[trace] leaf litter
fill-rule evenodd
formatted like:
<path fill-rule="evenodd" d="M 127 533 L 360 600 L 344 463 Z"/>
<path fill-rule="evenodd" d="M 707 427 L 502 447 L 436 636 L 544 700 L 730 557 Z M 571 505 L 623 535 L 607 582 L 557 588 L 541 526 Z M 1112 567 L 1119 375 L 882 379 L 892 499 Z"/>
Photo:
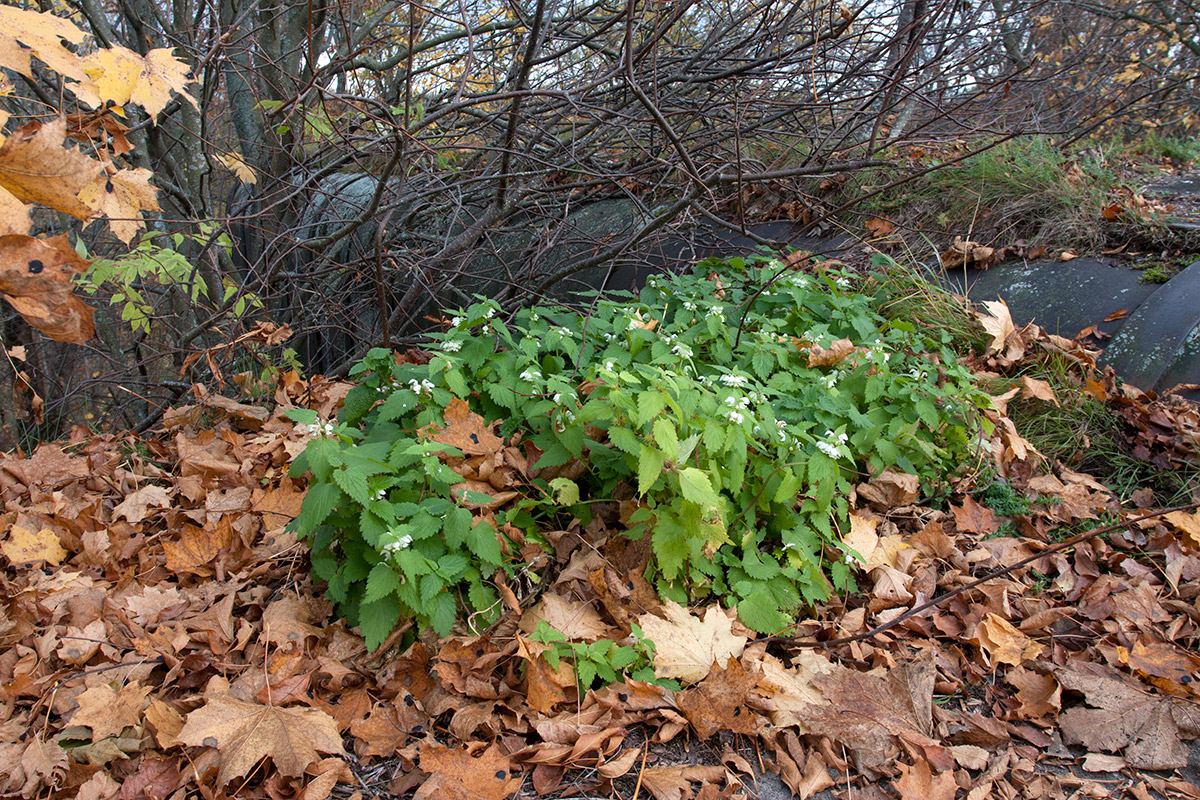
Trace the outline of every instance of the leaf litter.
<path fill-rule="evenodd" d="M 340 620 L 309 577 L 304 547 L 284 527 L 298 512 L 305 487 L 285 476 L 308 434 L 283 414 L 301 403 L 330 417 L 349 388 L 342 383 L 282 378 L 272 407 L 245 404 L 196 388 L 196 405 L 172 410 L 154 435 L 74 433 L 27 455 L 0 455 L 0 549 L 6 602 L 0 619 L 0 792 L 20 797 L 141 798 L 413 797 L 481 800 L 558 795 L 698 800 L 760 796 L 771 779 L 796 796 L 935 798 L 1200 797 L 1187 743 L 1199 736 L 1200 515 L 1193 507 L 1155 515 L 1146 497 L 1126 508 L 1097 479 L 1041 457 L 1006 416 L 1009 400 L 1066 401 L 1035 380 L 1017 378 L 994 402 L 990 470 L 1028 501 L 1022 514 L 988 508 L 974 479 L 963 479 L 944 510 L 923 505 L 917 477 L 889 470 L 858 485 L 845 542 L 862 589 L 817 607 L 782 636 L 757 637 L 720 605 L 690 608 L 659 601 L 639 574 L 646 552 L 603 524 L 544 534 L 554 548 L 536 563 L 540 579 L 501 586 L 507 612 L 486 632 L 462 624 L 444 640 L 425 633 L 401 651 L 399 632 L 374 653 Z M 1118 410 L 1146 460 L 1167 469 L 1194 457 L 1200 423 L 1193 405 L 1120 386 L 1076 343 L 1013 325 L 1002 305 L 981 312 L 992 341 L 975 368 L 1001 376 L 1046 350 L 1068 355 L 1078 366 L 1083 389 Z M 460 448 L 464 490 L 492 498 L 465 504 L 481 517 L 512 500 L 536 459 L 498 438 L 463 405 L 427 436 Z M 655 645 L 654 675 L 678 681 L 678 690 L 631 679 L 582 692 L 570 658 L 546 659 L 549 645 L 532 637 L 542 621 L 580 643 L 627 640 L 635 623 Z M 1104 524 L 1106 535 L 1065 537 Z"/>

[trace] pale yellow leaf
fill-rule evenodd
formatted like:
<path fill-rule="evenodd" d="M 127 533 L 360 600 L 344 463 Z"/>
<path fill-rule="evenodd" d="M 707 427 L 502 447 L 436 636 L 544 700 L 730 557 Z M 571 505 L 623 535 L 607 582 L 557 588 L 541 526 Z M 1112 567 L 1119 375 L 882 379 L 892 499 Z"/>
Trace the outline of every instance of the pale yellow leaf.
<path fill-rule="evenodd" d="M 20 9 L 9 5 L 0 5 L 0 67 L 11 69 L 27 77 L 32 77 L 30 56 L 35 56 L 53 70 L 61 75 L 80 81 L 85 76 L 78 56 L 62 43 L 79 44 L 87 38 L 86 34 L 69 21 L 47 12 Z"/>
<path fill-rule="evenodd" d="M 6 189 L 0 186 L 0 235 L 24 235 L 28 234 L 32 224 L 30 213 L 30 206 L 22 202 Z"/>
<path fill-rule="evenodd" d="M 713 605 L 706 610 L 703 620 L 694 616 L 686 609 L 668 600 L 663 609 L 667 619 L 650 614 L 642 614 L 638 620 L 646 637 L 656 644 L 654 667 L 657 676 L 676 678 L 689 682 L 699 682 L 707 676 L 714 663 L 723 667 L 729 659 L 740 656 L 746 644 L 746 638 L 732 634 L 732 621 L 719 606 Z"/>
<path fill-rule="evenodd" d="M 78 97 L 96 108 L 104 107 L 111 101 L 115 110 L 129 103 L 134 103 L 143 107 L 153 121 L 166 107 L 173 91 L 196 106 L 196 101 L 185 89 L 190 80 L 188 66 L 174 57 L 170 48 L 152 49 L 145 57 L 120 46 L 96 51 L 82 59 L 86 76 L 79 85 L 72 87 Z"/>
<path fill-rule="evenodd" d="M 987 353 L 997 353 L 1003 350 L 1008 339 L 1017 332 L 1007 305 L 1002 299 L 996 301 L 985 301 L 981 304 L 986 308 L 987 313 L 977 313 L 977 318 L 992 339 L 988 347 Z"/>
<path fill-rule="evenodd" d="M 977 625 L 973 640 L 984 650 L 994 663 L 1002 663 L 1017 667 L 1025 660 L 1037 658 L 1043 651 L 1043 646 L 1031 639 L 1006 620 L 993 613 L 989 613 L 986 618 Z"/>
<path fill-rule="evenodd" d="M 95 210 L 97 214 L 107 217 L 113 233 L 127 245 L 144 225 L 141 214 L 145 210 L 156 211 L 160 209 L 156 199 L 156 189 L 148 183 L 153 173 L 146 169 L 121 169 L 108 176 L 107 180 L 91 185 L 80 192 L 79 199 Z"/>
<path fill-rule="evenodd" d="M 253 185 L 258 181 L 254 169 L 237 154 L 230 152 L 220 152 L 211 154 L 212 159 L 234 173 L 237 178 L 244 183 Z"/>

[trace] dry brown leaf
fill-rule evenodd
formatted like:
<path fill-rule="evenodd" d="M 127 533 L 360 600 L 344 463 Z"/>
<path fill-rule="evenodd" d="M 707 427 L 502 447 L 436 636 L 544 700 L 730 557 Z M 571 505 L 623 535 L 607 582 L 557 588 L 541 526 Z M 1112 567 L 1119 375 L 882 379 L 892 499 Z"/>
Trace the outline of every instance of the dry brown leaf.
<path fill-rule="evenodd" d="M 1047 381 L 1026 376 L 1022 376 L 1021 381 L 1021 397 L 1028 399 L 1038 399 L 1052 403 L 1056 406 L 1061 406 L 1050 385 Z"/>
<path fill-rule="evenodd" d="M 57 535 L 49 529 L 43 529 L 35 533 L 15 523 L 11 528 L 7 539 L 0 544 L 0 549 L 13 565 L 20 566 L 44 563 L 54 566 L 61 564 L 68 554 L 61 544 Z"/>
<path fill-rule="evenodd" d="M 637 619 L 646 637 L 656 644 L 654 662 L 655 674 L 659 677 L 670 677 L 693 683 L 703 680 L 715 663 L 718 667 L 724 665 L 729 658 L 739 658 L 748 639 L 732 634 L 732 621 L 718 605 L 709 606 L 702 620 L 675 603 L 668 601 L 664 607 L 665 619 L 651 614 L 643 614 Z"/>
<path fill-rule="evenodd" d="M 700 740 L 706 740 L 719 731 L 728 731 L 741 734 L 756 735 L 761 722 L 746 704 L 746 695 L 757 683 L 758 677 L 755 672 L 747 671 L 737 659 L 730 659 L 725 668 L 715 667 L 697 687 L 676 694 L 676 702 L 695 730 Z"/>
<path fill-rule="evenodd" d="M 96 208 L 81 200 L 80 194 L 98 186 L 102 189 L 107 182 L 102 165 L 76 148 L 63 146 L 66 140 L 66 119 L 58 118 L 48 123 L 30 122 L 15 131 L 0 146 L 0 185 L 23 203 L 37 203 L 86 221 L 98 213 Z"/>
<path fill-rule="evenodd" d="M 759 665 L 761 672 L 757 691 L 774 702 L 774 709 L 770 714 L 771 721 L 776 727 L 797 726 L 801 733 L 808 733 L 803 724 L 803 716 L 810 706 L 828 704 L 824 694 L 813 685 L 816 676 L 834 671 L 834 665 L 824 656 L 812 650 L 806 649 L 798 652 L 792 660 L 792 668 L 785 668 L 775 656 L 765 655 Z"/>
<path fill-rule="evenodd" d="M 998 663 L 1019 666 L 1025 661 L 1037 658 L 1044 650 L 1042 645 L 1032 640 L 1006 620 L 993 613 L 989 613 L 976 627 L 972 641 L 982 648 L 993 664 Z"/>
<path fill-rule="evenodd" d="M 897 765 L 902 774 L 901 778 L 891 783 L 903 800 L 954 800 L 958 789 L 953 773 L 949 771 L 939 773 L 935 776 L 932 772 L 929 764 L 924 758 L 918 758 L 914 765 L 901 764 Z"/>
<path fill-rule="evenodd" d="M 1197 695 L 1197 678 L 1200 674 L 1200 658 L 1169 643 L 1153 641 L 1148 642 L 1138 639 L 1131 650 L 1120 646 L 1116 648 L 1121 663 L 1126 665 L 1160 689 L 1176 696 Z"/>
<path fill-rule="evenodd" d="M 1188 763 L 1187 751 L 1180 740 L 1181 733 L 1191 738 L 1200 736 L 1200 713 L 1193 704 L 1174 698 L 1155 697 L 1123 679 L 1119 673 L 1103 664 L 1083 662 L 1055 670 L 1055 676 L 1065 689 L 1084 693 L 1088 707 L 1076 706 L 1066 709 L 1058 718 L 1066 744 L 1082 744 L 1089 749 L 1123 754 L 1127 762 L 1135 768 L 1156 770 L 1181 769 Z"/>
<path fill-rule="evenodd" d="M 69 245 L 66 235 L 45 239 L 16 235 L 0 236 L 0 294 L 33 326 L 57 342 L 82 343 L 94 336 L 93 309 L 73 294 L 73 278 L 90 264 L 78 256 Z"/>
<path fill-rule="evenodd" d="M 897 226 L 889 220 L 879 217 L 875 217 L 868 220 L 864 224 L 865 229 L 873 236 L 879 237 L 888 235 L 895 231 Z"/>
<path fill-rule="evenodd" d="M 978 503 L 968 495 L 965 495 L 961 507 L 951 507 L 954 515 L 957 530 L 961 532 L 974 533 L 986 536 L 996 532 L 1000 526 L 1000 521 L 994 511 Z"/>
<path fill-rule="evenodd" d="M 814 343 L 808 347 L 807 364 L 808 368 L 834 366 L 842 362 L 853 353 L 862 351 L 864 349 L 855 347 L 850 339 L 844 338 L 833 341 L 828 349 L 823 348 L 819 345 Z"/>
<path fill-rule="evenodd" d="M 1200 549 L 1200 510 L 1191 514 L 1181 511 L 1176 511 L 1168 514 L 1163 517 L 1174 526 L 1179 532 L 1183 534 L 1182 539 L 1183 543 L 1194 550 Z"/>
<path fill-rule="evenodd" d="M 466 751 L 430 743 L 422 747 L 419 763 L 421 769 L 431 775 L 417 791 L 413 800 L 503 800 L 520 788 L 521 780 L 508 759 L 494 743 L 475 757 Z"/>
<path fill-rule="evenodd" d="M 229 548 L 233 540 L 233 529 L 228 519 L 223 519 L 212 528 L 201 528 L 191 525 L 184 525 L 178 541 L 166 540 L 163 543 L 167 569 L 178 575 L 187 573 L 204 574 L 212 574 L 212 570 L 205 567 L 223 550 Z"/>
<path fill-rule="evenodd" d="M 287 777 L 299 777 L 309 765 L 319 760 L 318 753 L 344 754 L 336 721 L 324 711 L 302 708 L 281 708 L 245 702 L 226 695 L 210 697 L 206 705 L 188 714 L 184 727 L 178 734 L 178 739 L 189 746 L 217 748 L 220 754 L 219 781 L 222 786 L 231 780 L 244 776 L 264 757 L 269 757 L 280 772 Z"/>
<path fill-rule="evenodd" d="M 85 690 L 77 699 L 80 708 L 71 719 L 71 724 L 92 728 L 92 741 L 96 742 L 104 738 L 117 735 L 127 727 L 137 726 L 141 719 L 147 696 L 153 687 L 140 686 L 136 681 L 122 687 L 119 693 L 106 683 Z"/>
<path fill-rule="evenodd" d="M 169 586 L 164 589 L 157 586 L 145 586 L 139 594 L 127 596 L 124 601 L 124 605 L 131 613 L 135 621 L 140 625 L 145 626 L 157 621 L 160 614 L 165 610 L 176 606 L 185 601 L 177 586 Z"/>
<path fill-rule="evenodd" d="M 22 202 L 6 189 L 0 186 L 0 235 L 29 235 L 32 224 L 32 219 L 30 213 L 31 205 Z"/>
<path fill-rule="evenodd" d="M 987 350 L 988 354 L 998 354 L 1017 338 L 1017 330 L 1012 320 L 1010 312 L 1006 304 L 1002 299 L 995 301 L 985 301 L 981 304 L 987 312 L 977 312 L 976 317 L 986 331 L 992 338 Z"/>
<path fill-rule="evenodd" d="M 1057 714 L 1061 707 L 1061 687 L 1053 677 L 1019 667 L 1009 671 L 1005 678 L 1006 682 L 1018 690 L 1017 697 L 1020 703 L 1017 712 L 1022 718 L 1032 720 Z"/>
<path fill-rule="evenodd" d="M 694 782 L 705 783 L 724 781 L 726 774 L 724 767 L 718 766 L 673 766 L 649 767 L 642 772 L 642 784 L 656 800 L 690 800 L 694 795 L 690 784 Z"/>
<path fill-rule="evenodd" d="M 126 495 L 120 504 L 113 509 L 112 518 L 114 522 L 123 517 L 131 524 L 135 525 L 141 522 L 150 514 L 151 508 L 158 510 L 168 508 L 172 506 L 171 490 L 162 486 L 148 485 Z"/>
<path fill-rule="evenodd" d="M 960 236 L 956 236 L 954 241 L 948 249 L 941 254 L 941 262 L 943 269 L 948 270 L 970 266 L 982 269 L 992 266 L 994 262 L 1000 258 L 1004 251 L 982 245 L 976 241 L 965 240 Z"/>
<path fill-rule="evenodd" d="M 281 646 L 296 645 L 302 648 L 309 637 L 320 637 L 321 629 L 311 624 L 313 620 L 313 610 L 310 602 L 295 595 L 287 595 L 269 604 L 263 614 L 263 638 L 272 644 Z"/>
<path fill-rule="evenodd" d="M 593 642 L 601 638 L 611 637 L 615 633 L 613 629 L 605 623 L 592 603 L 583 603 L 567 599 L 555 594 L 546 594 L 536 605 L 525 611 L 520 620 L 519 629 L 531 636 L 536 630 L 539 622 L 544 621 L 551 627 L 563 634 L 567 640 Z"/>
<path fill-rule="evenodd" d="M 919 496 L 919 476 L 901 472 L 889 468 L 865 483 L 859 483 L 855 490 L 860 497 L 883 511 L 914 504 Z"/>

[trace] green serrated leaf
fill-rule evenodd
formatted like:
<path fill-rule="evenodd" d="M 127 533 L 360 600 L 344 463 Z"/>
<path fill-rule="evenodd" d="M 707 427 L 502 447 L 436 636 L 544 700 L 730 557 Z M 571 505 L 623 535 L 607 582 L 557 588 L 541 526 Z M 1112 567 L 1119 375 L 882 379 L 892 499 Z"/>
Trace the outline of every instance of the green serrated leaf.
<path fill-rule="evenodd" d="M 441 591 L 445 585 L 439 576 L 431 574 L 422 577 L 420 581 L 419 595 L 423 604 L 428 604 L 437 593 Z"/>
<path fill-rule="evenodd" d="M 638 472 L 638 494 L 645 495 L 662 474 L 664 462 L 663 454 L 657 450 L 646 445 L 642 445 L 639 457 Z"/>
<path fill-rule="evenodd" d="M 679 461 L 680 446 L 676 430 L 672 421 L 664 417 L 660 417 L 653 422 L 653 435 L 659 450 L 668 458 L 675 461 Z"/>
<path fill-rule="evenodd" d="M 499 565 L 502 559 L 500 544 L 497 538 L 497 533 L 490 523 L 481 520 L 473 525 L 467 538 L 467 548 L 488 565 Z"/>
<path fill-rule="evenodd" d="M 705 508 L 712 508 L 719 505 L 719 499 L 707 474 L 698 469 L 686 466 L 678 471 L 678 476 L 682 494 L 684 498 Z"/>
<path fill-rule="evenodd" d="M 614 427 L 609 429 L 608 433 L 609 441 L 616 447 L 627 454 L 636 456 L 640 454 L 641 442 L 635 433 L 627 428 L 621 427 Z"/>
<path fill-rule="evenodd" d="M 392 593 L 374 601 L 361 603 L 358 612 L 358 626 L 366 641 L 367 650 L 371 651 L 379 647 L 393 631 L 400 619 L 402 610 L 400 600 Z"/>
<path fill-rule="evenodd" d="M 379 563 L 373 568 L 368 576 L 365 592 L 363 598 L 363 603 L 372 603 L 390 594 L 395 594 L 400 587 L 400 577 L 388 563 Z"/>
<path fill-rule="evenodd" d="M 760 590 L 750 592 L 737 603 L 736 609 L 739 618 L 746 626 L 759 633 L 768 634 L 776 634 L 791 624 L 791 619 L 780 610 L 767 586 L 762 585 Z"/>
<path fill-rule="evenodd" d="M 453 596 L 448 591 L 444 591 L 434 597 L 429 617 L 431 626 L 439 636 L 447 636 L 451 631 L 457 615 L 457 607 Z"/>
<path fill-rule="evenodd" d="M 578 485 L 574 481 L 564 477 L 558 477 L 549 481 L 549 485 L 554 494 L 555 503 L 561 506 L 570 506 L 578 503 L 580 499 L 580 490 Z"/>
<path fill-rule="evenodd" d="M 306 534 L 324 521 L 344 497 L 343 493 L 337 485 L 329 483 L 317 483 L 309 487 L 302 502 L 301 512 L 292 523 L 292 530 L 300 534 Z"/>
<path fill-rule="evenodd" d="M 333 471 L 332 476 L 335 483 L 351 498 L 360 504 L 366 506 L 370 501 L 370 492 L 367 485 L 367 476 L 357 471 L 343 468 Z"/>
<path fill-rule="evenodd" d="M 413 391 L 402 389 L 391 393 L 380 407 L 378 412 L 380 421 L 391 421 L 399 418 L 417 406 L 418 397 Z"/>
<path fill-rule="evenodd" d="M 640 393 L 637 400 L 638 410 L 638 421 L 640 425 L 645 425 L 656 417 L 665 408 L 665 399 L 662 393 L 657 390 L 648 390 Z"/>

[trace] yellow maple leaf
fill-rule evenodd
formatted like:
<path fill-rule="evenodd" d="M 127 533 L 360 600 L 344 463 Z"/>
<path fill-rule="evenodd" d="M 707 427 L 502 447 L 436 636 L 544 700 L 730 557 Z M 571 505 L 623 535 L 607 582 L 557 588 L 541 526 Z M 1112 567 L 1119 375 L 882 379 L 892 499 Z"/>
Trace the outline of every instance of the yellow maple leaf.
<path fill-rule="evenodd" d="M 168 103 L 174 91 L 197 107 L 197 101 L 184 89 L 191 80 L 188 66 L 174 58 L 171 47 L 152 50 L 144 56 L 120 46 L 94 52 L 83 59 L 83 66 L 86 76 L 77 86 L 71 87 L 79 98 L 97 108 L 105 107 L 111 100 L 115 114 L 120 112 L 120 107 L 132 102 L 143 107 L 154 121 Z"/>
<path fill-rule="evenodd" d="M 96 214 L 107 217 L 113 233 L 127 245 L 144 225 L 141 215 L 144 210 L 160 211 L 156 198 L 156 189 L 148 183 L 153 174 L 149 169 L 121 169 L 109 175 L 105 181 L 95 183 L 80 191 L 79 200 L 93 209 Z"/>
<path fill-rule="evenodd" d="M 46 529 L 34 532 L 14 523 L 10 532 L 10 538 L 0 544 L 0 549 L 13 565 L 24 565 L 44 562 L 54 566 L 59 565 L 68 554 L 53 531 Z"/>
<path fill-rule="evenodd" d="M 72 44 L 79 44 L 87 38 L 86 34 L 69 21 L 47 12 L 38 12 L 0 4 L 0 67 L 11 69 L 27 77 L 32 77 L 31 56 L 35 56 L 53 70 L 66 77 L 81 81 L 84 75 L 79 57 L 63 44 L 63 40 Z"/>

